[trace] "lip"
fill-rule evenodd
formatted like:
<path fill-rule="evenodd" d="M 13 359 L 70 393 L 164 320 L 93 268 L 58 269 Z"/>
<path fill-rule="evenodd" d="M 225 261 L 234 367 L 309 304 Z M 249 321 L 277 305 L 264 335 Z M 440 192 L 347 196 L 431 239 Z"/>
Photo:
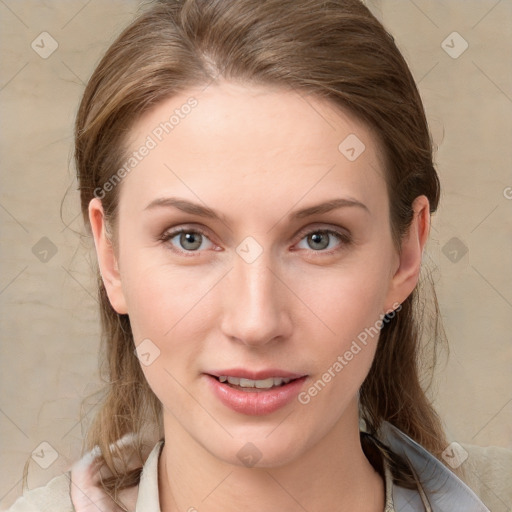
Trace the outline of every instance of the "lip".
<path fill-rule="evenodd" d="M 262 372 L 237 372 L 231 371 L 232 375 L 229 373 L 220 373 L 220 375 L 233 376 L 239 376 L 243 378 L 250 378 L 256 380 L 264 379 L 263 375 L 290 378 L 295 379 L 286 384 L 266 390 L 256 390 L 250 387 L 251 391 L 243 391 L 232 387 L 226 383 L 222 383 L 212 374 L 203 374 L 206 378 L 209 388 L 222 404 L 234 411 L 246 415 L 255 416 L 269 414 L 278 410 L 293 401 L 299 393 L 307 377 L 306 375 L 289 374 L 291 372 L 281 372 L 283 375 L 276 374 L 274 369 L 274 373 L 269 374 L 268 371 Z M 258 378 L 251 377 L 246 375 L 258 375 Z"/>
<path fill-rule="evenodd" d="M 219 370 L 207 372 L 207 374 L 217 377 L 224 376 L 239 377 L 254 380 L 264 380 L 271 377 L 280 377 L 284 378 L 297 379 L 305 376 L 305 374 L 292 373 L 281 369 L 270 368 L 257 371 L 253 371 L 241 368 L 233 368 L 231 369 Z"/>

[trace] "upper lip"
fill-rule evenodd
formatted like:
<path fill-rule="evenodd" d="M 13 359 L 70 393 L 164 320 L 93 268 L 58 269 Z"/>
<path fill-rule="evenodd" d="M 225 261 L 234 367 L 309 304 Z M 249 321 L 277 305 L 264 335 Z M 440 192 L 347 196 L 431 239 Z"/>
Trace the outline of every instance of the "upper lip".
<path fill-rule="evenodd" d="M 216 377 L 225 376 L 244 378 L 254 380 L 264 380 L 271 377 L 279 377 L 292 379 L 296 379 L 305 376 L 305 374 L 300 374 L 280 369 L 269 368 L 257 371 L 240 368 L 234 368 L 228 369 L 207 372 L 211 375 Z"/>

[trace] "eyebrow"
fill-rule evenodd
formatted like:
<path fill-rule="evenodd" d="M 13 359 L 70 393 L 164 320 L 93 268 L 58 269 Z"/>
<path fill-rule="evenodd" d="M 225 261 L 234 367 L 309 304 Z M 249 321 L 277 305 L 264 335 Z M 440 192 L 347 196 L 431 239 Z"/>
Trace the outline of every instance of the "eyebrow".
<path fill-rule="evenodd" d="M 169 208 L 173 207 L 187 213 L 224 222 L 225 217 L 214 210 L 208 207 L 179 198 L 173 197 L 162 197 L 151 201 L 144 209 L 144 211 L 160 208 Z M 289 215 L 290 220 L 298 219 L 302 219 L 313 215 L 326 213 L 335 209 L 346 207 L 358 207 L 370 214 L 368 207 L 358 200 L 351 198 L 337 198 L 295 211 Z"/>

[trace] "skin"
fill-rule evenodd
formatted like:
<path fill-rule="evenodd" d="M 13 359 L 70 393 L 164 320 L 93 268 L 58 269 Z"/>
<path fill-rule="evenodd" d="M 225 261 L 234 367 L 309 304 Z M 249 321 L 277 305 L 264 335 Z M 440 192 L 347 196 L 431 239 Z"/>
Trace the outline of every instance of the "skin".
<path fill-rule="evenodd" d="M 417 197 L 413 205 L 415 214 L 399 255 L 392 243 L 382 160 L 374 133 L 362 123 L 323 100 L 302 97 L 289 90 L 217 82 L 204 90 L 192 89 L 160 104 L 140 119 L 131 130 L 130 151 L 136 150 L 159 124 L 193 95 L 199 103 L 121 182 L 117 244 L 112 244 L 106 233 L 101 200 L 91 199 L 89 213 L 101 273 L 112 305 L 118 313 L 129 315 L 136 345 L 149 338 L 161 353 L 149 366 L 141 365 L 149 384 L 164 406 L 165 444 L 159 462 L 159 489 L 162 512 L 187 510 L 191 507 L 210 512 L 277 510 L 300 511 L 341 510 L 378 511 L 384 510 L 384 481 L 366 459 L 359 442 L 358 391 L 375 356 L 376 336 L 305 406 L 295 400 L 271 414 L 250 417 L 225 407 L 210 391 L 203 372 L 238 367 L 258 370 L 271 367 L 309 375 L 302 390 L 308 390 L 348 348 L 361 332 L 406 299 L 416 285 L 430 221 L 427 197 Z M 153 199 L 172 196 L 183 198 L 218 211 L 223 220 L 205 218 L 168 207 L 144 210 Z M 340 197 L 356 199 L 368 208 L 350 206 L 292 221 L 287 216 L 293 211 Z M 176 236 L 165 242 L 159 239 L 166 231 L 181 226 L 206 232 L 199 249 Z M 349 134 L 355 134 L 367 147 L 355 161 L 349 161 L 337 148 Z M 264 252 L 248 264 L 235 250 L 248 235 L 255 239 Z M 249 441 L 262 453 L 255 467 L 245 467 L 236 453 Z M 328 234 L 319 242 L 307 235 L 327 228 L 350 234 L 350 244 Z"/>

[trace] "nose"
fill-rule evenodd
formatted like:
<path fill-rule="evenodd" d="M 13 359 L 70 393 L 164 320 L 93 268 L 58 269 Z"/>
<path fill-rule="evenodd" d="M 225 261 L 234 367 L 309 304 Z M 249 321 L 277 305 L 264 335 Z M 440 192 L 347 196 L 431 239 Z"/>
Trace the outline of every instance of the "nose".
<path fill-rule="evenodd" d="M 221 328 L 224 335 L 231 339 L 252 347 L 264 346 L 269 343 L 275 343 L 290 336 L 292 328 L 292 324 L 290 316 L 291 294 L 276 271 L 269 255 L 265 251 L 254 261 L 249 263 L 235 254 L 233 269 L 228 274 L 222 291 L 223 297 L 222 302 L 223 306 Z"/>

